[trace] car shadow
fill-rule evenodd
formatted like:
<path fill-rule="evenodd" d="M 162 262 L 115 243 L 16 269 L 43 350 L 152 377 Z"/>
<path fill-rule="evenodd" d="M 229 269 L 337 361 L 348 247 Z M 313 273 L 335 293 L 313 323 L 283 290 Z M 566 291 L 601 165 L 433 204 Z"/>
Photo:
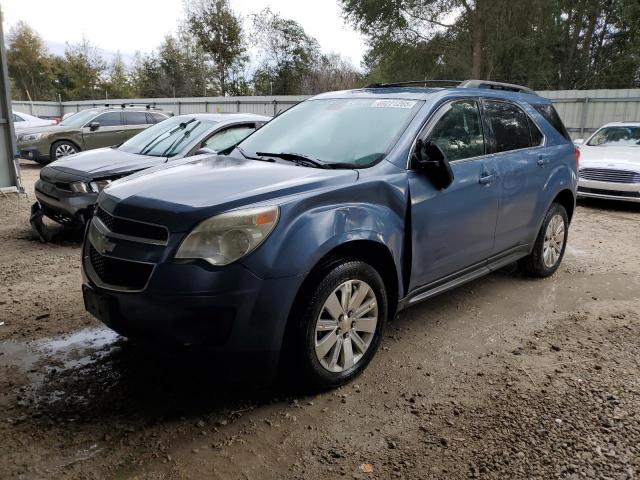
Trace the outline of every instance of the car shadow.
<path fill-rule="evenodd" d="M 581 206 L 601 210 L 617 211 L 622 212 L 640 212 L 640 203 L 605 199 L 591 198 L 582 197 L 577 199 L 577 204 Z"/>

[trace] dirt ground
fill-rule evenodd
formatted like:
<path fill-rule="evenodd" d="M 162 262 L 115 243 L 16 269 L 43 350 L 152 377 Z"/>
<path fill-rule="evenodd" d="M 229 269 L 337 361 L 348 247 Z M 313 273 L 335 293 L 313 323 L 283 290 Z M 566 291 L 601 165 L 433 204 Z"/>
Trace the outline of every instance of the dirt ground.
<path fill-rule="evenodd" d="M 364 374 L 342 389 L 318 394 L 293 394 L 281 387 L 265 386 L 256 379 L 233 379 L 231 360 L 209 358 L 205 354 L 150 351 L 116 336 L 84 312 L 80 293 L 79 239 L 73 235 L 53 244 L 42 245 L 33 238 L 27 222 L 30 198 L 0 198 L 0 437 L 1 441 L 0 478 L 43 479 L 133 478 L 138 479 L 262 479 L 399 478 L 416 479 L 501 478 L 640 479 L 640 207 L 606 202 L 581 202 L 576 212 L 563 265 L 552 279 L 534 280 L 503 270 L 403 312 L 392 322 L 378 354 Z M 40 169 L 24 161 L 22 177 L 30 190 Z"/>

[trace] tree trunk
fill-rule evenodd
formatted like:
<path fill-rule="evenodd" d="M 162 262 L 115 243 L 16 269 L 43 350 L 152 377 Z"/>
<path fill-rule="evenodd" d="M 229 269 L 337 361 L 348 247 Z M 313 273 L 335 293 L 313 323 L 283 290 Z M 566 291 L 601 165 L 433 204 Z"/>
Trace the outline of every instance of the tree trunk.
<path fill-rule="evenodd" d="M 471 26 L 472 54 L 471 77 L 473 79 L 481 79 L 483 62 L 484 27 L 483 22 L 484 3 L 482 0 L 478 0 L 476 3 L 475 10 L 470 11 L 471 17 Z"/>

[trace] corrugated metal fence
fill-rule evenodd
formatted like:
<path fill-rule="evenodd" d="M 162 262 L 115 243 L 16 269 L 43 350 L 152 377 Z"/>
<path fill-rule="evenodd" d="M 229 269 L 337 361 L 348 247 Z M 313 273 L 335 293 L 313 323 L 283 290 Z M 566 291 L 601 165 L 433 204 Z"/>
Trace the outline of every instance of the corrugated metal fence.
<path fill-rule="evenodd" d="M 213 112 L 237 112 L 273 115 L 292 106 L 308 97 L 306 96 L 249 96 L 245 97 L 216 97 L 137 99 L 94 101 L 58 102 L 12 102 L 15 110 L 39 116 L 61 116 L 67 113 L 100 106 L 127 103 L 151 104 L 158 108 L 177 114 Z M 640 89 L 625 89 L 621 90 L 576 90 L 542 91 L 537 93 L 552 100 L 573 138 L 583 138 L 594 132 L 602 124 L 614 121 L 640 121 Z"/>

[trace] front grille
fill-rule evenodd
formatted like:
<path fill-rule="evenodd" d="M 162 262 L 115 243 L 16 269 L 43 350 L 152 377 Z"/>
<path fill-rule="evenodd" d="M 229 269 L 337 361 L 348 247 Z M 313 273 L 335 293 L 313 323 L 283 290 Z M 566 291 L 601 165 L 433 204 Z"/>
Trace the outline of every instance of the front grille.
<path fill-rule="evenodd" d="M 153 270 L 154 265 L 123 260 L 101 255 L 92 245 L 89 245 L 89 256 L 92 268 L 100 280 L 106 285 L 131 290 L 143 290 L 147 283 Z"/>
<path fill-rule="evenodd" d="M 579 170 L 579 176 L 584 179 L 589 180 L 618 183 L 640 183 L 640 172 L 637 172 L 625 170 L 612 169 L 596 168 L 583 168 Z"/>
<path fill-rule="evenodd" d="M 117 217 L 111 215 L 98 206 L 96 215 L 111 232 L 124 235 L 166 243 L 168 239 L 168 232 L 166 228 Z"/>
<path fill-rule="evenodd" d="M 583 187 L 579 187 L 578 192 L 612 196 L 624 197 L 633 198 L 640 198 L 640 192 L 608 190 L 591 188 Z"/>

